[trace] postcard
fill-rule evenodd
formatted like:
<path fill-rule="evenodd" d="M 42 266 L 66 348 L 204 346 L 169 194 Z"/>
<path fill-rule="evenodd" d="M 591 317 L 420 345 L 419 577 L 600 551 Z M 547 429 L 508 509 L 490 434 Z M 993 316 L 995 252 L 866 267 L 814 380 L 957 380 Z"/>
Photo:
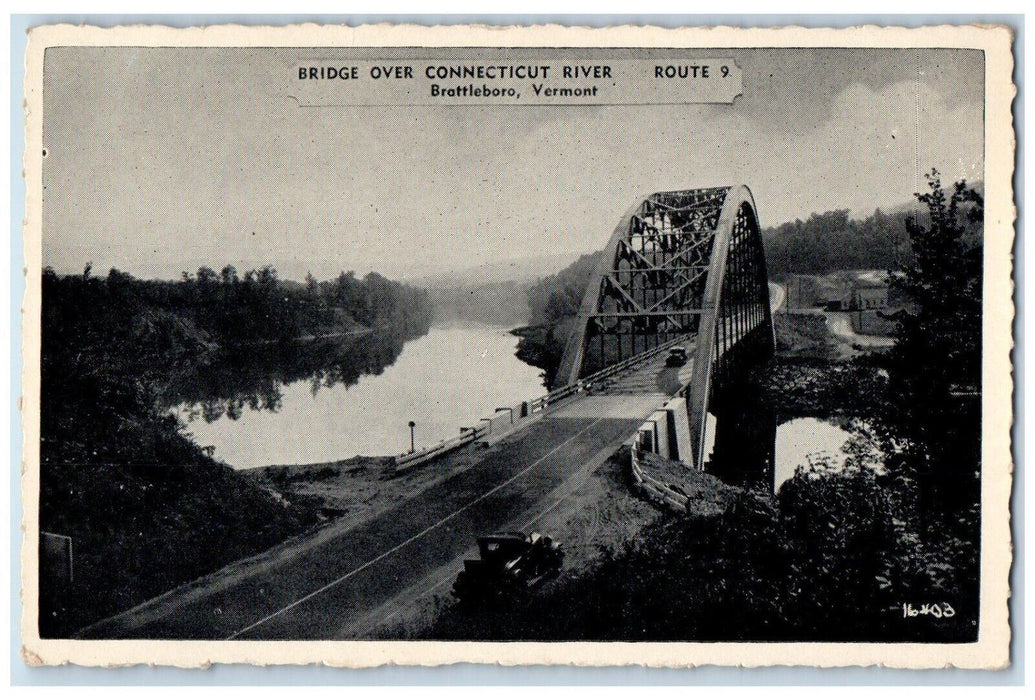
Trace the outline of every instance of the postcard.
<path fill-rule="evenodd" d="M 763 665 L 1003 668 L 1009 664 L 1009 617 L 1014 199 L 1013 34 L 1000 26 L 805 28 L 512 27 L 395 25 L 169 28 L 49 25 L 31 29 L 26 60 L 26 287 L 23 318 L 23 656 L 30 665 L 388 664 Z"/>

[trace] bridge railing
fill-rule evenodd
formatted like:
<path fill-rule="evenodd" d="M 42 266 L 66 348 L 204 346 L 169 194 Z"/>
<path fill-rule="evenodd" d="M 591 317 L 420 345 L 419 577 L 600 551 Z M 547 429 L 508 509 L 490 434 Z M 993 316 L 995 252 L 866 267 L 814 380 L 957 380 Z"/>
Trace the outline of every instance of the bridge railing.
<path fill-rule="evenodd" d="M 666 342 L 652 349 L 626 359 L 585 377 L 576 382 L 554 390 L 538 398 L 528 402 L 529 413 L 538 412 L 555 403 L 592 388 L 593 384 L 620 373 L 656 356 L 679 344 L 688 342 L 693 336 L 685 335 Z"/>
<path fill-rule="evenodd" d="M 677 345 L 689 342 L 694 337 L 688 334 L 665 342 L 654 348 L 638 355 L 626 359 L 622 361 L 581 379 L 577 382 L 564 388 L 577 387 L 582 387 L 607 378 L 655 356 Z"/>
<path fill-rule="evenodd" d="M 516 406 L 497 410 L 497 417 L 503 409 L 509 412 L 509 424 L 503 424 L 504 431 L 508 431 L 551 406 L 592 388 L 594 384 L 627 370 L 679 344 L 686 342 L 692 337 L 688 335 L 676 338 L 638 355 L 626 359 L 581 379 L 577 382 L 554 390 L 533 400 L 523 402 Z M 395 464 L 395 473 L 402 473 L 446 454 L 458 448 L 493 434 L 493 430 L 497 423 L 497 418 L 482 418 L 482 425 L 462 429 L 460 435 L 442 441 L 428 448 L 396 457 Z"/>
<path fill-rule="evenodd" d="M 485 426 L 464 429 L 459 436 L 444 440 L 429 448 L 397 457 L 395 463 L 395 469 L 397 473 L 405 471 L 434 459 L 462 446 L 470 443 L 489 434 L 490 427 Z"/>

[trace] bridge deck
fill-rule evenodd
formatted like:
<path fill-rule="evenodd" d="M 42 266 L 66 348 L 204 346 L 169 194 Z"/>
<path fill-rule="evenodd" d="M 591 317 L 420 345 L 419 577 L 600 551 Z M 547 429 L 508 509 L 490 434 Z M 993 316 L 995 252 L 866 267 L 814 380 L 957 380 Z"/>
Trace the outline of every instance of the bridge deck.
<path fill-rule="evenodd" d="M 235 564 L 209 578 L 163 596 L 92 628 L 87 636 L 99 638 L 270 639 L 345 639 L 361 637 L 370 611 L 383 606 L 469 550 L 478 534 L 516 527 L 543 511 L 546 497 L 584 467 L 603 463 L 671 393 L 672 385 L 678 389 L 677 368 L 665 368 L 662 357 L 627 372 L 607 386 L 560 404 L 523 429 L 482 450 L 475 465 L 451 476 L 385 514 L 357 526 L 332 526 L 246 562 Z M 421 468 L 444 468 L 433 463 Z"/>

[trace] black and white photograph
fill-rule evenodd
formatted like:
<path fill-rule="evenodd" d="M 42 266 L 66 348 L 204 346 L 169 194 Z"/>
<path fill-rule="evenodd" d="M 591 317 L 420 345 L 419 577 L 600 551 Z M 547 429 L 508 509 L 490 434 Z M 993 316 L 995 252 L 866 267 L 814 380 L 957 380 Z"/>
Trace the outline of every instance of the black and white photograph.
<path fill-rule="evenodd" d="M 23 642 L 36 663 L 449 663 L 860 664 L 987 668 L 1008 664 L 1013 188 L 1011 33 L 1002 26 L 687 34 L 660 30 L 367 28 L 347 34 L 313 26 L 206 33 L 162 28 L 41 27 L 30 34 L 27 78 L 25 407 Z"/>

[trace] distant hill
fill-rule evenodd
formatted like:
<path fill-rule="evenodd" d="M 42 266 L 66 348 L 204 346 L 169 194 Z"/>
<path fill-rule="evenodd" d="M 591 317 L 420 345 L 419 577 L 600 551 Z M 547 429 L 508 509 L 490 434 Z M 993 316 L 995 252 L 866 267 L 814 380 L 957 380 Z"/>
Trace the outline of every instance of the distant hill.
<path fill-rule="evenodd" d="M 927 213 L 924 207 L 914 198 L 906 202 L 886 208 L 880 210 L 886 214 L 893 215 L 907 215 L 915 213 L 920 213 L 922 219 L 926 218 Z M 969 188 L 974 190 L 984 197 L 985 193 L 983 180 L 977 180 L 972 182 L 968 181 L 967 184 Z M 947 193 L 951 190 L 952 183 L 946 181 L 942 183 Z"/>
<path fill-rule="evenodd" d="M 495 263 L 488 263 L 472 267 L 464 267 L 413 277 L 407 277 L 408 283 L 428 289 L 479 286 L 504 282 L 533 283 L 544 277 L 555 274 L 579 257 L 579 253 L 560 253 L 516 258 Z"/>
<path fill-rule="evenodd" d="M 799 219 L 763 229 L 762 234 L 770 279 L 783 280 L 794 274 L 827 274 L 835 271 L 866 269 L 889 270 L 900 269 L 911 254 L 906 219 L 916 215 L 925 226 L 929 218 L 926 206 L 914 200 L 887 208 L 878 208 L 864 218 L 852 217 L 848 209 L 831 210 L 820 214 L 814 213 L 805 220 Z M 968 186 L 983 195 L 983 182 L 979 181 Z M 952 183 L 942 182 L 947 196 L 951 193 Z M 976 226 L 973 235 L 980 236 L 980 226 Z"/>
<path fill-rule="evenodd" d="M 527 324 L 530 318 L 529 291 L 542 280 L 555 275 L 577 258 L 577 254 L 552 254 L 519 258 L 455 270 L 439 272 L 407 280 L 408 284 L 427 289 L 435 306 L 435 324 L 466 323 L 481 323 L 493 325 L 515 326 Z"/>

